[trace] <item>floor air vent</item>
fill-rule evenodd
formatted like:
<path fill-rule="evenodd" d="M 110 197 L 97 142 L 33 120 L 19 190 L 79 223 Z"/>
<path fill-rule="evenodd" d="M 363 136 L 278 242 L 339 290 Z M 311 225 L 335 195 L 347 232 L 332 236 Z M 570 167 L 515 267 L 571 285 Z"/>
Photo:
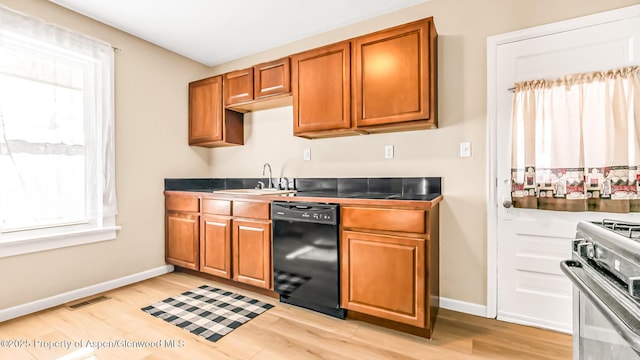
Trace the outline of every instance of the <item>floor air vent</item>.
<path fill-rule="evenodd" d="M 110 299 L 109 297 L 103 296 L 96 296 L 98 297 L 88 299 L 83 301 L 67 305 L 67 307 L 71 310 L 76 310 L 90 305 L 104 301 Z"/>

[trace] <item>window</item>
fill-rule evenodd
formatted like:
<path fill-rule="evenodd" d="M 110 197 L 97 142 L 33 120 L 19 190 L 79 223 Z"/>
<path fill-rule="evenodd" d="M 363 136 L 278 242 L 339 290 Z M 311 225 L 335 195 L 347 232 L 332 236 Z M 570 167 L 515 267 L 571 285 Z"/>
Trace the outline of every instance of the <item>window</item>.
<path fill-rule="evenodd" d="M 0 257 L 16 254 L 115 238 L 115 217 L 116 213 L 113 126 L 113 50 L 109 44 L 13 11 L 5 7 L 0 8 Z"/>

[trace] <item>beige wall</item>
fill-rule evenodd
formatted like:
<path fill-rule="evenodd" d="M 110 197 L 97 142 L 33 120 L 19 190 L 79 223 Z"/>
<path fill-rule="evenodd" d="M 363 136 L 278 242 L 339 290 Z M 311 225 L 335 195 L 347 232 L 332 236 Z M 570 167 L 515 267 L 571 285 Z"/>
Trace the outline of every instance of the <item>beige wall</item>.
<path fill-rule="evenodd" d="M 56 24 L 85 33 L 108 42 L 122 50 L 116 54 L 115 100 L 117 193 L 119 206 L 118 224 L 122 226 L 116 240 L 93 244 L 0 259 L 0 309 L 9 307 L 158 267 L 164 265 L 163 182 L 164 177 L 196 177 L 208 175 L 209 152 L 204 149 L 190 148 L 187 144 L 187 82 L 206 76 L 208 68 L 163 49 L 42 0 L 0 0 L 1 4 L 22 12 L 34 15 Z"/>
<path fill-rule="evenodd" d="M 260 177 L 263 162 L 271 163 L 275 174 L 290 177 L 425 176 L 442 176 L 444 200 L 441 204 L 441 295 L 448 298 L 479 304 L 486 304 L 486 198 L 488 185 L 486 181 L 486 43 L 489 36 L 635 4 L 638 0 L 483 0 L 433 0 L 428 3 L 409 8 L 212 68 L 210 74 L 217 74 L 250 66 L 258 63 L 422 18 L 433 16 L 439 35 L 438 73 L 439 89 L 439 129 L 317 140 L 306 140 L 292 137 L 292 107 L 245 114 L 246 146 L 211 150 L 211 177 L 232 177 L 237 176 Z M 472 141 L 473 156 L 469 159 L 458 158 L 458 146 L 461 141 Z M 383 146 L 389 144 L 395 146 L 395 160 L 384 160 Z M 303 148 L 312 148 L 312 161 L 302 162 Z"/>
<path fill-rule="evenodd" d="M 638 3 L 637 0 L 483 0 L 437 0 L 245 58 L 210 69 L 43 0 L 0 0 L 1 4 L 107 41 L 123 50 L 116 55 L 116 151 L 119 212 L 117 223 L 123 227 L 116 240 L 93 244 L 0 259 L 1 286 L 0 309 L 24 303 L 164 265 L 163 224 L 163 177 L 195 177 L 260 176 L 263 161 L 271 162 L 275 174 L 286 176 L 346 177 L 351 176 L 443 176 L 445 198 L 441 211 L 441 293 L 445 297 L 484 305 L 486 296 L 486 205 L 485 138 L 486 40 L 487 36 Z M 187 82 L 242 67 L 433 15 L 439 34 L 439 66 L 440 128 L 436 130 L 407 132 L 310 141 L 292 137 L 292 113 L 290 107 L 253 113 L 245 116 L 246 145 L 242 147 L 208 150 L 187 146 Z M 459 141 L 472 141 L 473 158 L 459 160 L 457 153 Z M 383 147 L 386 143 L 396 145 L 396 159 L 383 160 Z M 312 162 L 302 162 L 302 150 L 306 147 L 312 148 Z"/>

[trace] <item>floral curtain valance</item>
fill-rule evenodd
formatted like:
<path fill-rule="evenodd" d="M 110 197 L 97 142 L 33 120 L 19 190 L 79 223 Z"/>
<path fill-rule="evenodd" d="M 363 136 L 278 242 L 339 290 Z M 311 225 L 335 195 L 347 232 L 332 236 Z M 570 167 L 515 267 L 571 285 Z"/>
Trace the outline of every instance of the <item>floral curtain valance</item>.
<path fill-rule="evenodd" d="M 573 211 L 640 212 L 640 65 L 603 72 L 595 72 L 571 75 L 560 79 L 527 81 L 515 84 L 512 124 L 512 199 L 515 207 Z"/>

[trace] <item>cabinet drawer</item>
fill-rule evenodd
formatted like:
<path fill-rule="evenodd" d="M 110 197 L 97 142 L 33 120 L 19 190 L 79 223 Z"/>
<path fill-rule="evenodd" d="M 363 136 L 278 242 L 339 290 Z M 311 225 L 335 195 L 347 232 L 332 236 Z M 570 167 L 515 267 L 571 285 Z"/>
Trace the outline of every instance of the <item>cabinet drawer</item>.
<path fill-rule="evenodd" d="M 168 210 L 174 211 L 195 212 L 199 212 L 199 198 L 192 196 L 170 195 L 165 196 L 165 209 Z"/>
<path fill-rule="evenodd" d="M 270 203 L 266 202 L 259 202 L 237 201 L 233 201 L 232 205 L 233 209 L 233 216 L 238 217 L 260 219 L 270 219 Z"/>
<path fill-rule="evenodd" d="M 343 207 L 341 210 L 341 220 L 343 228 L 352 228 L 414 233 L 422 234 L 427 232 L 426 217 L 426 211 L 417 209 L 393 209 L 371 208 L 349 207 Z"/>
<path fill-rule="evenodd" d="M 231 213 L 231 201 L 223 200 L 203 199 L 202 204 L 202 212 L 204 213 L 218 215 L 224 215 L 229 216 Z"/>

